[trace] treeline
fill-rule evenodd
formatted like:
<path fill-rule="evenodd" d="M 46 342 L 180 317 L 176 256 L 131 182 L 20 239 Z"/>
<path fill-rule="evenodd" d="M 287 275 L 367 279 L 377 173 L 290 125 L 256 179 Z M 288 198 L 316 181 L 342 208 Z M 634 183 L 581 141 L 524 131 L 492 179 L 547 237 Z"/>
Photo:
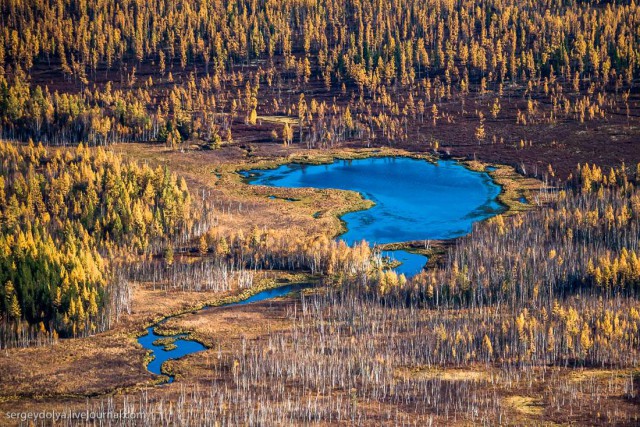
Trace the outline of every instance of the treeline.
<path fill-rule="evenodd" d="M 599 78 L 602 83 L 615 82 L 619 77 L 630 84 L 638 65 L 637 5 L 628 3 L 596 5 L 587 2 L 565 1 L 487 2 L 480 5 L 472 1 L 426 3 L 414 0 L 391 2 L 376 0 L 352 2 L 331 1 L 320 4 L 311 2 L 229 1 L 198 2 L 191 0 L 173 2 L 158 0 L 142 3 L 131 0 L 121 3 L 105 0 L 86 2 L 79 0 L 38 1 L 28 2 L 5 0 L 0 7 L 5 20 L 5 30 L 1 35 L 0 61 L 8 68 L 19 66 L 29 71 L 37 60 L 54 61 L 60 65 L 64 73 L 82 82 L 103 68 L 152 61 L 161 76 L 174 61 L 184 68 L 198 61 L 217 70 L 236 62 L 282 55 L 287 69 L 301 69 L 302 78 L 310 78 L 310 61 L 329 80 L 349 76 L 362 86 L 374 87 L 377 82 L 397 81 L 404 84 L 435 71 L 457 80 L 473 75 L 495 82 L 540 76 L 560 76 L 570 79 L 575 75 Z"/>
<path fill-rule="evenodd" d="M 88 3 L 80 0 L 22 2 L 7 0 L 0 4 L 5 24 L 0 36 L 0 117 L 6 137 L 62 143 L 81 140 L 101 144 L 114 140 L 159 140 L 178 147 L 185 139 L 201 140 L 212 148 L 232 139 L 233 120 L 255 127 L 261 113 L 297 117 L 295 137 L 290 125 L 272 126 L 272 139 L 290 144 L 294 139 L 311 147 L 330 146 L 350 138 L 391 143 L 406 140 L 411 125 L 434 126 L 441 122 L 453 123 L 459 114 L 477 121 L 476 139 L 490 140 L 484 121 L 499 121 L 507 109 L 516 112 L 515 125 L 600 120 L 616 114 L 633 120 L 631 91 L 639 66 L 638 5 L 622 3 L 595 4 L 573 1 L 537 1 L 439 2 L 365 0 L 356 2 L 238 1 L 199 2 L 194 0 L 114 3 L 108 0 Z M 67 81 L 49 89 L 39 77 L 40 67 L 59 68 Z M 453 100 L 461 104 L 459 112 L 445 111 L 440 103 Z M 317 99 L 299 96 L 311 91 Z M 467 98 L 475 104 L 464 110 Z M 323 88 L 335 98 L 329 102 Z M 118 89 L 101 83 L 111 81 Z"/>
<path fill-rule="evenodd" d="M 305 271 L 315 275 L 325 275 L 336 281 L 342 281 L 352 277 L 364 277 L 372 271 L 382 268 L 382 262 L 374 253 L 366 241 L 349 246 L 344 241 L 331 239 L 324 235 L 305 237 L 303 229 L 278 230 L 253 228 L 247 233 L 241 230 L 225 235 L 213 227 L 195 239 L 187 240 L 188 246 L 180 248 L 168 247 L 161 257 L 145 257 L 120 267 L 131 280 L 151 284 L 154 288 L 196 291 L 223 291 L 251 287 L 255 273 L 275 270 L 292 271 Z"/>
<path fill-rule="evenodd" d="M 604 172 L 596 166 L 585 165 L 576 169 L 573 186 L 557 192 L 555 201 L 547 208 L 508 218 L 499 216 L 476 228 L 471 236 L 463 238 L 447 256 L 443 268 L 424 273 L 415 279 L 421 296 L 447 304 L 482 305 L 497 302 L 520 304 L 533 301 L 550 309 L 553 298 L 583 292 L 592 293 L 634 295 L 640 290 L 640 175 L 634 169 L 631 173 L 624 166 Z"/>
<path fill-rule="evenodd" d="M 335 241 L 324 235 L 305 237 L 302 230 L 288 230 L 284 231 L 261 229 L 255 227 L 247 234 L 241 231 L 229 236 L 221 236 L 211 232 L 201 237 L 200 245 L 220 257 L 232 260 L 235 264 L 257 269 L 308 270 L 313 274 L 325 274 L 333 276 L 346 275 L 358 275 L 367 274 L 371 267 L 372 252 L 367 242 L 363 241 L 350 247 L 342 240 Z"/>
<path fill-rule="evenodd" d="M 387 136 L 397 135 L 401 128 L 396 119 L 385 120 L 370 114 L 366 120 L 371 123 L 371 129 L 351 114 L 349 107 L 312 99 L 308 103 L 303 94 L 294 100 L 276 93 L 269 76 L 275 74 L 275 69 L 259 70 L 246 78 L 240 73 L 223 76 L 197 76 L 193 72 L 181 82 L 173 82 L 168 88 L 154 85 L 152 77 L 136 89 L 114 89 L 111 82 L 78 92 L 51 92 L 47 87 L 31 86 L 26 75 L 22 72 L 5 79 L 0 76 L 0 107 L 0 120 L 6 137 L 25 140 L 32 139 L 59 145 L 87 141 L 92 145 L 107 145 L 115 141 L 151 141 L 164 143 L 173 148 L 180 148 L 188 140 L 200 143 L 209 148 L 216 148 L 233 140 L 232 131 L 234 123 L 239 126 L 255 126 L 258 120 L 257 111 L 261 82 L 268 81 L 267 93 L 275 95 L 269 102 L 263 100 L 262 113 L 284 116 L 298 116 L 297 126 L 287 123 L 275 127 L 270 136 L 271 140 L 289 145 L 295 138 L 309 147 L 328 147 L 352 137 L 372 137 L 375 129 Z"/>
<path fill-rule="evenodd" d="M 177 236 L 193 221 L 192 204 L 185 182 L 162 168 L 155 169 L 123 161 L 113 153 L 101 149 L 89 150 L 81 146 L 72 150 L 49 150 L 33 144 L 22 146 L 0 141 L 0 335 L 2 346 L 18 344 L 23 345 L 42 337 L 77 336 L 105 328 L 111 320 L 109 315 L 119 311 L 118 305 L 127 301 L 126 277 L 114 274 L 112 260 L 148 253 L 153 254 Z"/>
<path fill-rule="evenodd" d="M 177 85 L 159 94 L 152 90 L 152 79 L 136 90 L 114 89 L 110 82 L 103 87 L 96 87 L 79 92 L 51 92 L 47 87 L 31 86 L 25 73 L 17 73 L 8 80 L 0 79 L 0 117 L 6 137 L 25 140 L 31 139 L 61 145 L 86 141 L 93 145 L 107 145 L 114 141 L 157 141 L 164 142 L 173 147 L 178 147 L 183 140 L 193 137 L 216 146 L 230 139 L 230 114 L 221 114 L 226 103 L 224 95 L 213 96 L 211 83 L 214 79 L 189 80 L 182 85 Z M 162 101 L 158 102 L 158 95 L 162 96 Z"/>

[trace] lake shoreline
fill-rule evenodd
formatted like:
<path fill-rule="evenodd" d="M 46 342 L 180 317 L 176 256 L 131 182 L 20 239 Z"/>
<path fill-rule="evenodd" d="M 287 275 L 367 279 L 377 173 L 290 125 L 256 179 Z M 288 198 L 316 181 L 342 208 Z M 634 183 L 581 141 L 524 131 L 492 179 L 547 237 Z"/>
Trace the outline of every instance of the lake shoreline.
<path fill-rule="evenodd" d="M 289 293 L 317 287 L 318 283 L 310 282 L 301 282 L 284 284 L 278 283 L 274 286 L 257 286 L 246 289 L 236 295 L 217 300 L 210 304 L 204 304 L 201 308 L 165 317 L 145 329 L 146 333 L 137 336 L 137 342 L 148 350 L 144 365 L 147 370 L 155 375 L 160 376 L 160 384 L 172 383 L 178 373 L 172 371 L 166 362 L 181 359 L 186 356 L 210 349 L 211 345 L 206 344 L 205 339 L 194 336 L 193 331 L 163 327 L 168 321 L 192 314 L 196 315 L 205 310 L 242 305 L 257 302 L 267 301 L 279 297 L 286 297 Z M 156 357 L 153 351 L 164 346 L 151 343 L 143 344 L 142 339 L 149 335 L 159 338 L 158 340 L 169 339 L 174 346 L 172 350 L 177 349 L 176 343 L 181 340 L 199 344 L 200 348 L 196 348 L 191 352 L 164 359 L 160 364 L 158 373 L 149 369 L 149 365 Z M 277 291 L 275 296 L 269 296 L 252 302 L 253 297 L 276 290 L 289 291 L 280 295 Z M 149 348 L 149 344 L 156 349 Z"/>
<path fill-rule="evenodd" d="M 342 150 L 334 154 L 328 154 L 293 156 L 286 159 L 271 160 L 236 169 L 236 173 L 241 176 L 241 181 L 245 184 L 251 186 L 252 177 L 248 175 L 251 171 L 276 169 L 281 166 L 297 164 L 304 165 L 328 165 L 339 161 L 389 157 L 406 158 L 428 161 L 433 164 L 437 164 L 439 160 L 451 160 L 471 171 L 487 173 L 494 184 L 501 188 L 496 200 L 506 209 L 497 215 L 508 216 L 534 209 L 533 202 L 543 186 L 543 182 L 536 179 L 519 174 L 514 167 L 497 163 L 492 163 L 435 153 L 419 153 L 411 152 L 401 149 L 358 149 Z M 445 239 L 417 240 L 388 243 L 376 244 L 375 249 L 382 251 L 403 251 L 428 257 L 427 268 L 433 268 L 449 247 L 454 246 L 457 240 L 470 234 L 466 232 L 464 235 Z M 349 206 L 331 213 L 340 223 L 342 227 L 333 234 L 333 238 L 337 239 L 348 231 L 343 215 L 369 209 L 375 205 L 365 198 L 358 191 L 339 189 L 339 191 L 355 192 L 362 198 L 363 205 Z M 270 187 L 286 193 L 289 187 Z M 283 199 L 287 198 L 280 196 L 269 196 L 272 198 Z M 477 222 L 483 222 L 490 218 L 486 218 Z"/>

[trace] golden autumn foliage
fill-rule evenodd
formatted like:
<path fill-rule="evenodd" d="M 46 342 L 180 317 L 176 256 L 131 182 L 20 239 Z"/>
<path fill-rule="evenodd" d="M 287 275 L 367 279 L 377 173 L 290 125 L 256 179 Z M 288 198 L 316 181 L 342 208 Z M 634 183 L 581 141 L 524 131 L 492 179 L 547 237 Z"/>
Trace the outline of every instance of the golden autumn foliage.
<path fill-rule="evenodd" d="M 434 319 L 435 337 L 424 339 L 434 346 L 429 358 L 455 364 L 479 360 L 509 364 L 583 364 L 631 366 L 638 361 L 640 340 L 640 254 L 637 247 L 640 242 L 640 188 L 634 174 L 623 166 L 605 172 L 595 166 L 581 166 L 571 185 L 551 195 L 549 205 L 517 216 L 498 216 L 478 226 L 446 253 L 440 266 L 424 271 L 403 284 L 387 273 L 375 274 L 369 278 L 367 292 L 391 305 L 423 307 L 440 312 L 465 312 L 464 316 L 483 320 L 470 322 L 441 315 L 448 320 Z M 495 319 L 490 313 L 500 313 Z"/>
<path fill-rule="evenodd" d="M 227 135 L 238 112 L 253 126 L 262 113 L 299 117 L 299 141 L 318 148 L 352 138 L 382 138 L 391 143 L 407 138 L 407 121 L 421 119 L 430 112 L 432 125 L 453 119 L 439 110 L 442 101 L 464 101 L 468 96 L 476 96 L 494 122 L 507 107 L 505 92 L 522 93 L 527 106 L 518 111 L 516 124 L 527 125 L 568 120 L 579 122 L 601 120 L 625 110 L 630 120 L 629 96 L 639 68 L 638 7 L 635 3 L 610 3 L 596 7 L 585 2 L 492 0 L 479 4 L 467 0 L 457 3 L 413 0 L 344 2 L 335 0 L 321 3 L 293 1 L 183 1 L 178 4 L 164 0 L 137 2 L 60 0 L 55 2 L 6 0 L 0 7 L 5 18 L 0 44 L 0 124 L 12 137 L 56 142 L 81 141 L 103 144 L 113 141 L 160 140 L 176 146 L 189 139 L 211 143 L 217 133 Z M 294 102 L 315 81 L 336 94 L 340 87 L 353 89 L 352 99 L 328 102 L 322 116 Z M 47 87 L 51 80 L 37 81 L 36 69 L 56 64 L 56 77 L 69 83 L 59 88 Z M 477 140 L 485 140 L 485 124 L 480 120 L 476 129 Z M 281 88 L 289 88 L 295 97 L 283 100 Z M 110 83 L 101 83 L 103 74 Z"/>
<path fill-rule="evenodd" d="M 112 285 L 118 286 L 111 272 L 112 261 L 122 254 L 135 254 L 153 251 L 153 247 L 174 236 L 192 221 L 190 196 L 185 184 L 163 168 L 154 169 L 123 161 L 113 153 L 102 149 L 88 150 L 82 146 L 69 150 L 50 150 L 31 144 L 22 146 L 0 141 L 0 172 L 2 176 L 0 194 L 0 316 L 2 320 L 2 339 L 4 344 L 14 336 L 4 328 L 10 322 L 25 322 L 25 326 L 43 324 L 47 334 L 54 331 L 63 336 L 92 332 L 106 324 L 105 317 Z"/>

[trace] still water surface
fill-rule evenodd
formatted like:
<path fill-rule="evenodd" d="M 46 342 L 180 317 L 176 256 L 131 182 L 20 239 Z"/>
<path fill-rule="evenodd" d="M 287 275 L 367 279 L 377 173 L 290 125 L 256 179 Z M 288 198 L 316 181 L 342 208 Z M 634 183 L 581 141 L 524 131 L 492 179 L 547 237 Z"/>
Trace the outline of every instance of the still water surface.
<path fill-rule="evenodd" d="M 246 176 L 249 184 L 291 188 L 307 187 L 325 189 L 330 188 L 356 191 L 376 203 L 372 208 L 345 214 L 340 218 L 346 223 L 347 231 L 338 237 L 350 244 L 364 240 L 372 244 L 378 244 L 418 240 L 443 239 L 457 237 L 471 232 L 472 224 L 502 212 L 505 208 L 496 200 L 502 188 L 495 184 L 487 173 L 474 172 L 453 161 L 439 161 L 437 165 L 423 160 L 401 157 L 379 157 L 353 160 L 337 160 L 330 164 L 317 165 L 287 164 L 268 170 L 252 170 Z M 397 270 L 410 276 L 420 271 L 426 262 L 425 257 L 402 251 L 396 251 L 387 254 L 404 263 Z"/>

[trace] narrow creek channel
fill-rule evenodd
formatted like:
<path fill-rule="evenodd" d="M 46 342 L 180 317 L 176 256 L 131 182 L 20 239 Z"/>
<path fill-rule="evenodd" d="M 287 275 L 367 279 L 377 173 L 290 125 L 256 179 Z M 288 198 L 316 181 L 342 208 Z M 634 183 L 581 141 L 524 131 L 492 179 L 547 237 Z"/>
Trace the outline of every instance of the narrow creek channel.
<path fill-rule="evenodd" d="M 156 327 L 177 316 L 170 316 L 147 328 L 147 334 L 138 338 L 138 342 L 146 349 L 151 351 L 152 360 L 148 363 L 147 368 L 148 371 L 157 375 L 164 375 L 168 377 L 167 383 L 174 382 L 174 376 L 162 373 L 162 365 L 169 360 L 175 360 L 190 354 L 206 350 L 208 348 L 196 340 L 189 339 L 189 334 L 165 335 L 159 335 L 155 332 Z M 273 299 L 286 296 L 290 294 L 314 286 L 310 284 L 293 284 L 265 290 L 257 293 L 243 300 L 226 304 L 215 306 L 206 306 L 201 310 L 208 310 L 267 301 Z"/>

